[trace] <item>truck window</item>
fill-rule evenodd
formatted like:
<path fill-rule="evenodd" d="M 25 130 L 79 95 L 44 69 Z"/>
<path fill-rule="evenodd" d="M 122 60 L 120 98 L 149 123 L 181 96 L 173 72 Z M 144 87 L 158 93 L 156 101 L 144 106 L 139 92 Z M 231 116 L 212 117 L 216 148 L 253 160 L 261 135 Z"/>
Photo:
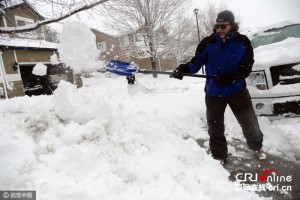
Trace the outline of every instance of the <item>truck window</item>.
<path fill-rule="evenodd" d="M 251 41 L 253 48 L 254 48 L 258 47 L 262 45 L 266 45 L 282 41 L 288 38 L 289 37 L 300 38 L 300 24 L 298 24 L 294 25 L 287 26 L 280 28 L 276 28 L 266 31 L 262 33 L 257 34 Z"/>

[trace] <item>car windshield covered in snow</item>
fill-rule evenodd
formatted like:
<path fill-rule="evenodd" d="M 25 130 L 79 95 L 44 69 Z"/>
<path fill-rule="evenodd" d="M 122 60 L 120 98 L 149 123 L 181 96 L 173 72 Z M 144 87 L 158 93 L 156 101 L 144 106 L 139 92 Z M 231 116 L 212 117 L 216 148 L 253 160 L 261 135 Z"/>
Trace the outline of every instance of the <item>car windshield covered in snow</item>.
<path fill-rule="evenodd" d="M 262 45 L 266 45 L 282 41 L 290 37 L 299 38 L 300 38 L 300 24 L 296 24 L 287 26 L 284 27 L 271 29 L 262 33 L 258 34 L 253 37 L 251 41 L 253 48 L 254 48 L 258 47 Z"/>

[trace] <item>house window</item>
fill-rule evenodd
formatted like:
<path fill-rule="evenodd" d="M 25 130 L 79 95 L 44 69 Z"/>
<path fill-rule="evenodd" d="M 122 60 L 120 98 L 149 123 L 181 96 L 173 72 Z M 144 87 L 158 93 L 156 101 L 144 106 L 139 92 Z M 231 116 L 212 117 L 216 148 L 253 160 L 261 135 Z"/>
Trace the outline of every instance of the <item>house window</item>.
<path fill-rule="evenodd" d="M 123 47 L 130 45 L 129 44 L 129 38 L 127 34 L 126 36 L 120 37 L 120 46 Z"/>
<path fill-rule="evenodd" d="M 18 27 L 23 26 L 30 25 L 28 24 L 32 24 L 35 22 L 31 19 L 30 19 L 18 16 L 15 16 L 16 24 Z"/>
<path fill-rule="evenodd" d="M 106 42 L 102 42 L 98 43 L 98 48 L 100 51 L 100 53 L 107 51 L 106 46 Z"/>
<path fill-rule="evenodd" d="M 18 16 L 15 16 L 16 26 L 19 27 L 29 25 L 34 23 L 34 20 L 32 19 L 22 17 Z M 20 36 L 36 36 L 35 31 L 31 31 L 29 32 L 24 32 L 21 34 L 17 34 Z"/>

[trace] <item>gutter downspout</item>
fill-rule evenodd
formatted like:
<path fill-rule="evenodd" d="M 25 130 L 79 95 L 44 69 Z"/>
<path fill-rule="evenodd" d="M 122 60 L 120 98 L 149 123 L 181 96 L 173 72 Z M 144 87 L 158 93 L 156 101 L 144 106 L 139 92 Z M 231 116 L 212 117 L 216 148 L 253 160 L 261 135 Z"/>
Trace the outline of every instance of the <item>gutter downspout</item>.
<path fill-rule="evenodd" d="M 5 94 L 5 98 L 8 99 L 7 89 L 6 84 L 5 77 L 4 72 L 5 74 L 5 69 L 2 56 L 3 52 L 1 51 L 0 51 L 0 63 L 1 67 L 0 70 L 1 74 L 1 78 L 3 82 L 3 85 Z"/>

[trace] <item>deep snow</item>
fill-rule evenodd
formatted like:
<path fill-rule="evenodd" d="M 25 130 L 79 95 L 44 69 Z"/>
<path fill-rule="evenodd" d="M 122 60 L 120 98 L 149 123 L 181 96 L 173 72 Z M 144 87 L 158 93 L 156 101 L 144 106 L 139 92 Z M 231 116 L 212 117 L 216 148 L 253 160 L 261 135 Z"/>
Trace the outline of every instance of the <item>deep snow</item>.
<path fill-rule="evenodd" d="M 228 180 L 229 173 L 202 148 L 196 143 L 195 138 L 208 139 L 205 115 L 204 88 L 204 80 L 197 78 L 185 78 L 181 81 L 162 76 L 156 79 L 151 76 L 137 75 L 138 84 L 128 85 L 124 77 L 107 74 L 95 74 L 95 77 L 84 80 L 84 86 L 79 89 L 67 82 L 61 82 L 52 96 L 21 97 L 0 101 L 0 190 L 36 190 L 38 198 L 43 200 L 62 199 L 96 199 L 137 200 L 170 199 L 174 200 L 219 199 L 237 200 L 244 199 L 259 199 L 258 195 L 252 192 L 241 191 L 236 188 L 237 184 Z M 300 126 L 300 118 L 271 121 L 260 116 L 259 121 L 265 136 L 264 148 L 269 153 L 300 163 L 299 133 Z M 96 53 L 95 39 L 88 28 L 81 23 L 65 23 L 64 31 L 59 49 L 61 59 L 77 71 L 86 66 L 93 67 Z M 225 116 L 226 133 L 229 142 L 235 139 L 244 140 L 239 126 L 231 111 L 227 108 Z M 234 147 L 229 146 L 229 151 L 234 152 Z M 51 62 L 57 61 L 54 55 Z"/>
<path fill-rule="evenodd" d="M 211 158 L 203 148 L 199 147 L 193 138 L 208 138 L 206 129 L 204 95 L 203 88 L 204 84 L 202 79 L 192 78 L 186 78 L 182 81 L 171 79 L 165 76 L 155 79 L 150 76 L 137 75 L 138 84 L 128 85 L 124 77 L 120 77 L 113 75 L 101 74 L 92 78 L 84 80 L 85 87 L 78 89 L 68 82 L 62 82 L 52 96 L 23 97 L 0 101 L 0 188 L 13 190 L 20 189 L 37 190 L 38 199 L 165 199 L 231 199 L 259 199 L 258 195 L 252 192 L 236 190 L 236 184 L 228 180 L 229 173 L 216 161 Z M 270 121 L 266 118 L 259 118 L 260 125 L 265 135 L 265 148 L 268 152 L 299 162 L 300 149 L 298 145 L 299 137 L 297 131 L 300 127 L 299 118 Z M 230 110 L 226 110 L 226 133 L 229 141 L 235 138 L 243 139 L 240 128 Z"/>

